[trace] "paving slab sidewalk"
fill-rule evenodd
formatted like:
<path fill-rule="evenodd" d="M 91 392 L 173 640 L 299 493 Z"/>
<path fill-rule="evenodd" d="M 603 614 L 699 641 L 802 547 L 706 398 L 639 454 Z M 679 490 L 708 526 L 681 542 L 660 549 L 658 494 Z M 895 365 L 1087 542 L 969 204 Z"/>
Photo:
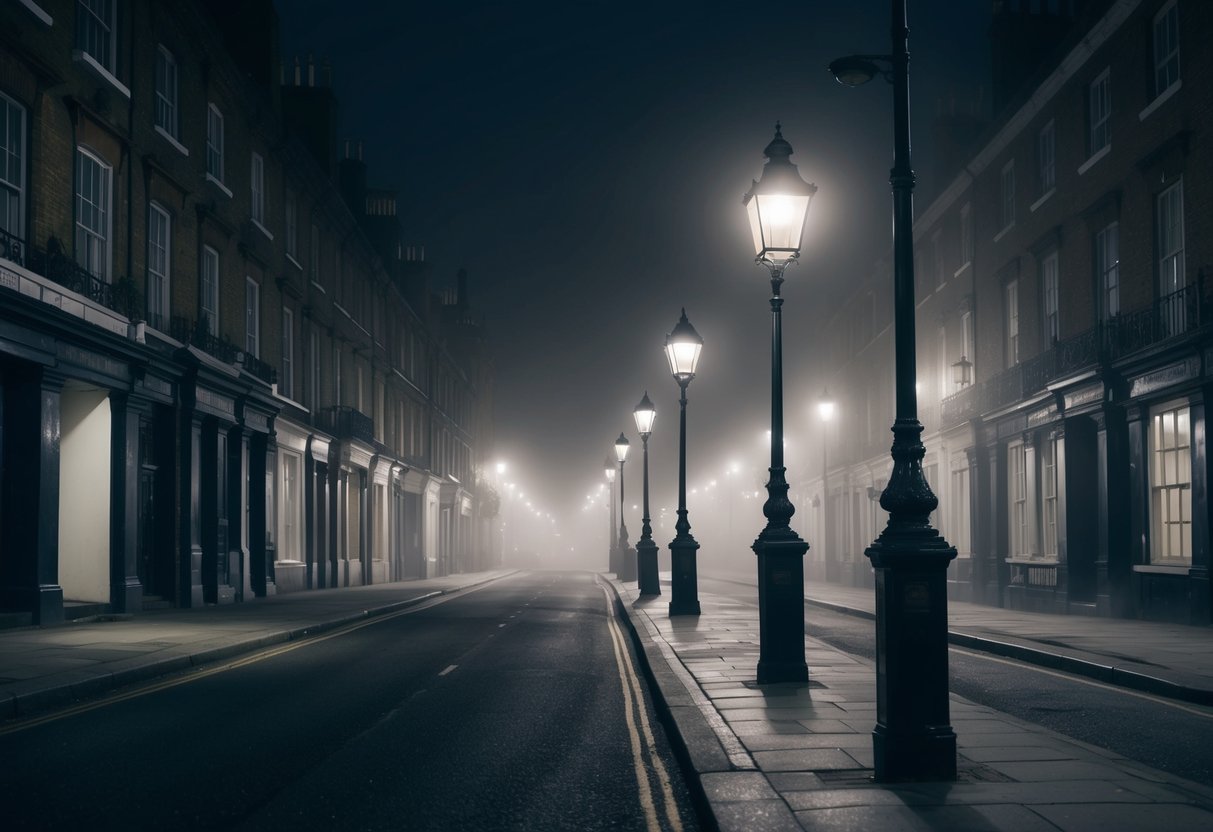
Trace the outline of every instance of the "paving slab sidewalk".
<path fill-rule="evenodd" d="M 875 675 L 872 663 L 846 654 L 810 637 L 806 643 L 811 685 L 756 685 L 755 672 L 759 652 L 757 608 L 722 596 L 700 592 L 701 616 L 668 617 L 668 586 L 655 598 L 640 599 L 635 586 L 612 581 L 639 643 L 659 700 L 673 720 L 673 741 L 691 770 L 688 774 L 719 830 L 761 832 L 768 830 L 1005 830 L 1009 832 L 1115 830 L 1213 829 L 1213 789 L 1146 767 L 1109 751 L 1071 739 L 953 695 L 950 718 L 958 738 L 959 780 L 954 783 L 874 784 L 871 733 L 875 723 Z"/>
<path fill-rule="evenodd" d="M 24 715 L 125 685 L 227 658 L 416 605 L 434 597 L 478 586 L 517 572 L 509 569 L 384 584 L 284 594 L 239 604 L 188 609 L 150 611 L 131 616 L 105 616 L 46 627 L 30 627 L 0 630 L 0 719 Z"/>

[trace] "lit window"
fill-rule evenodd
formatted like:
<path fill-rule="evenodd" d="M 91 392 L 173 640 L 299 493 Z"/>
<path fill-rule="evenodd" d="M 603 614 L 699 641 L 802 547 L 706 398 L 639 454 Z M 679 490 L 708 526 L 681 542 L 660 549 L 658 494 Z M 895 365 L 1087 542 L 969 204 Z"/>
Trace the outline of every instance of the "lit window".
<path fill-rule="evenodd" d="M 111 222 L 110 209 L 112 169 L 82 147 L 77 149 L 77 172 L 75 246 L 77 263 L 96 278 L 108 282 L 110 278 L 110 238 Z"/>
<path fill-rule="evenodd" d="M 1178 21 L 1178 12 L 1175 0 L 1171 0 L 1155 17 L 1153 23 L 1154 91 L 1155 95 L 1161 94 L 1180 80 Z"/>
<path fill-rule="evenodd" d="M 1005 325 L 1006 342 L 1005 346 L 1006 364 L 1008 368 L 1019 363 L 1018 341 L 1019 337 L 1018 315 L 1018 283 L 1017 280 L 1008 283 L 1004 289 Z"/>
<path fill-rule="evenodd" d="M 961 455 L 952 462 L 950 497 L 951 512 L 949 512 L 951 524 L 947 539 L 957 550 L 960 557 L 968 557 L 971 551 L 970 532 L 970 482 L 968 461 Z"/>
<path fill-rule="evenodd" d="M 1008 445 L 1007 456 L 1009 513 L 1008 517 L 1009 535 L 1009 553 L 1011 557 L 1027 557 L 1029 553 L 1028 546 L 1029 523 L 1027 494 L 1026 447 L 1021 441 Z"/>
<path fill-rule="evenodd" d="M 1096 276 L 1100 290 L 1100 312 L 1103 319 L 1107 320 L 1119 314 L 1119 222 L 1113 222 L 1098 232 L 1095 239 L 1095 258 Z"/>
<path fill-rule="evenodd" d="M 174 138 L 178 138 L 178 85 L 177 64 L 171 52 L 161 45 L 156 54 L 155 79 L 155 125 Z"/>
<path fill-rule="evenodd" d="M 115 41 L 115 5 L 113 0 L 78 0 L 77 13 L 76 48 L 90 55 L 102 67 L 111 73 L 114 73 Z"/>
<path fill-rule="evenodd" d="M 259 357 L 259 315 L 260 311 L 259 294 L 259 285 L 252 278 L 246 277 L 246 328 L 245 351 L 254 357 Z"/>
<path fill-rule="evenodd" d="M 264 162 L 260 154 L 253 153 L 251 157 L 251 176 L 250 180 L 251 190 L 251 218 L 258 223 L 264 224 Z"/>
<path fill-rule="evenodd" d="M 1088 137 L 1089 151 L 1092 155 L 1105 147 L 1109 144 L 1110 87 L 1109 83 L 1110 71 L 1106 68 L 1090 85 L 1088 95 L 1088 115 L 1089 133 Z"/>
<path fill-rule="evenodd" d="M 1001 172 L 1001 210 L 1002 228 L 1006 229 L 1015 223 L 1015 176 L 1014 161 L 1012 160 L 1005 165 Z"/>
<path fill-rule="evenodd" d="M 1059 254 L 1055 251 L 1047 255 L 1041 263 L 1042 273 L 1044 312 L 1044 333 L 1048 343 L 1055 343 L 1059 338 Z"/>
<path fill-rule="evenodd" d="M 24 108 L 5 95 L 0 94 L 0 255 L 15 262 L 24 263 L 24 236 L 25 112 Z"/>
<path fill-rule="evenodd" d="M 1041 528 L 1041 557 L 1046 560 L 1057 561 L 1059 557 L 1057 529 L 1058 509 L 1058 472 L 1057 465 L 1058 441 L 1056 435 L 1049 435 L 1040 445 L 1040 472 L 1042 517 Z"/>
<path fill-rule="evenodd" d="M 224 116 L 214 104 L 210 104 L 208 108 L 207 135 L 207 174 L 221 184 L 224 180 Z"/>
<path fill-rule="evenodd" d="M 301 457 L 280 447 L 279 454 L 281 476 L 280 485 L 281 510 L 279 514 L 280 527 L 277 560 L 299 561 L 303 559 L 301 549 L 303 505 L 300 483 Z"/>
<path fill-rule="evenodd" d="M 1055 130 L 1054 123 L 1051 119 L 1040 131 L 1037 144 L 1038 152 L 1038 187 L 1040 195 L 1044 195 L 1054 188 L 1056 179 L 1055 174 Z"/>
<path fill-rule="evenodd" d="M 199 312 L 201 327 L 212 336 L 217 336 L 219 329 L 219 255 L 216 250 L 208 246 L 203 246 L 200 282 L 200 297 Z"/>
<path fill-rule="evenodd" d="M 166 330 L 168 323 L 171 256 L 171 220 L 169 214 L 158 204 L 152 202 L 149 206 L 148 235 L 147 291 L 147 303 L 148 323 L 159 330 Z"/>
<path fill-rule="evenodd" d="M 1150 441 L 1151 536 L 1149 550 L 1151 564 L 1189 566 L 1192 558 L 1192 498 L 1190 409 L 1184 404 L 1173 403 L 1163 406 L 1152 414 Z"/>

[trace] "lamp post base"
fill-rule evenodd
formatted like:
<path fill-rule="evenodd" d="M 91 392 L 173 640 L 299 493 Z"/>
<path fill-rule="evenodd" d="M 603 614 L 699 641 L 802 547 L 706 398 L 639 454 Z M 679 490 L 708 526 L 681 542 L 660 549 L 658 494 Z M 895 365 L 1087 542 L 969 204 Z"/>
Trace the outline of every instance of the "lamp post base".
<path fill-rule="evenodd" d="M 638 543 L 636 549 L 637 554 L 638 584 L 639 592 L 641 596 L 661 595 L 658 564 L 658 546 L 650 539 L 642 538 Z"/>
<path fill-rule="evenodd" d="M 808 544 L 789 529 L 777 539 L 764 531 L 751 547 L 757 556 L 758 571 L 760 642 L 760 656 L 757 668 L 757 680 L 759 684 L 808 682 L 808 671 L 805 659 L 804 610 L 804 578 L 803 557 L 808 549 Z"/>
<path fill-rule="evenodd" d="M 701 611 L 697 591 L 697 566 L 696 553 L 700 545 L 688 534 L 677 538 L 670 544 L 672 570 L 671 593 L 671 601 L 669 607 L 669 615 L 699 615 Z"/>

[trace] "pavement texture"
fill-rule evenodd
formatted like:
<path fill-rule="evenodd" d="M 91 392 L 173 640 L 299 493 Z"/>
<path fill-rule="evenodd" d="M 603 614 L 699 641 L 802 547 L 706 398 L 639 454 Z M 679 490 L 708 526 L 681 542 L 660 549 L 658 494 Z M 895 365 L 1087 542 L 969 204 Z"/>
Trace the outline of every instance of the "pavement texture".
<path fill-rule="evenodd" d="M 631 622 L 659 699 L 667 710 L 675 743 L 712 821 L 724 832 L 776 830 L 977 830 L 1050 831 L 1213 829 L 1213 789 L 1159 771 L 953 695 L 950 700 L 951 722 L 958 740 L 958 782 L 874 784 L 871 734 L 876 716 L 874 665 L 811 638 L 805 639 L 810 685 L 757 685 L 754 679 L 759 649 L 757 608 L 700 591 L 701 616 L 668 617 L 668 594 L 640 599 L 634 585 L 612 583 Z M 1109 667 L 1146 665 L 1145 654 L 1155 678 L 1192 686 L 1208 679 L 1208 631 L 1203 628 L 1171 628 L 1128 621 L 1120 640 L 1096 631 L 1121 622 L 1026 614 L 949 604 L 953 634 L 1014 645 L 1026 651 L 1020 658 L 1063 656 L 1072 661 Z M 870 590 L 842 590 L 814 587 L 813 602 L 863 615 L 871 612 Z"/>

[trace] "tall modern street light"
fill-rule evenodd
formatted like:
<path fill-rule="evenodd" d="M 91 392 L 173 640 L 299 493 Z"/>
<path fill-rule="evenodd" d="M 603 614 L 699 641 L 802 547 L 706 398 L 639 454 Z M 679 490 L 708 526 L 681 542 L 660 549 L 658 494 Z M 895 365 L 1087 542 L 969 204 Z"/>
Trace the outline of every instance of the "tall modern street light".
<path fill-rule="evenodd" d="M 700 615 L 700 607 L 697 591 L 697 574 L 696 555 L 699 545 L 691 535 L 686 504 L 686 390 L 695 373 L 704 342 L 690 323 L 683 308 L 679 321 L 666 339 L 665 350 L 671 373 L 680 387 L 680 424 L 678 502 L 675 539 L 670 543 L 672 573 L 669 615 Z"/>
<path fill-rule="evenodd" d="M 634 580 L 635 565 L 631 555 L 631 549 L 628 542 L 628 534 L 625 521 L 624 482 L 624 476 L 623 467 L 629 451 L 629 443 L 622 431 L 614 446 L 619 468 L 619 510 L 618 561 L 619 569 L 615 572 L 620 581 Z"/>
<path fill-rule="evenodd" d="M 768 498 L 762 508 L 768 522 L 751 547 L 757 555 L 760 628 L 760 655 L 757 668 L 757 683 L 808 682 L 804 635 L 804 557 L 809 545 L 789 527 L 795 509 L 788 496 L 789 487 L 784 466 L 781 309 L 783 302 L 780 292 L 786 267 L 798 260 L 805 222 L 816 186 L 804 181 L 789 156 L 794 152 L 777 123 L 774 137 L 763 151 L 767 159 L 761 175 L 742 199 L 747 208 L 756 250 L 756 263 L 767 267 L 770 276 L 772 324 L 770 477 L 767 484 Z"/>
<path fill-rule="evenodd" d="M 825 567 L 825 577 L 828 582 L 838 582 L 840 569 L 837 552 L 830 547 L 829 528 L 830 514 L 828 480 L 828 426 L 834 415 L 835 405 L 826 388 L 817 404 L 817 409 L 822 431 L 822 554 Z"/>
<path fill-rule="evenodd" d="M 829 68 L 839 82 L 854 87 L 881 73 L 893 84 L 894 122 L 894 161 L 890 178 L 893 200 L 896 409 L 892 450 L 893 470 L 879 504 L 890 515 L 885 530 L 866 552 L 876 572 L 877 658 L 877 721 L 873 734 L 875 776 L 879 781 L 956 779 L 956 736 L 949 722 L 946 569 L 957 553 L 930 524 L 929 515 L 938 505 L 921 468 L 924 454 L 915 390 L 915 356 L 913 218 L 912 193 L 915 179 L 910 162 L 909 93 L 906 0 L 892 0 L 891 53 L 887 55 L 856 55 L 835 60 Z"/>
<path fill-rule="evenodd" d="M 660 595 L 660 586 L 658 564 L 658 548 L 652 538 L 651 521 L 649 507 L 648 444 L 657 411 L 646 393 L 634 409 L 634 417 L 638 432 L 642 438 L 643 452 L 643 505 L 642 534 L 636 548 L 637 552 L 638 586 L 640 595 Z"/>
<path fill-rule="evenodd" d="M 619 575 L 619 562 L 615 505 L 613 485 L 616 475 L 615 461 L 609 453 L 604 462 L 604 471 L 608 485 L 607 492 L 609 507 L 609 546 L 608 571 Z"/>

